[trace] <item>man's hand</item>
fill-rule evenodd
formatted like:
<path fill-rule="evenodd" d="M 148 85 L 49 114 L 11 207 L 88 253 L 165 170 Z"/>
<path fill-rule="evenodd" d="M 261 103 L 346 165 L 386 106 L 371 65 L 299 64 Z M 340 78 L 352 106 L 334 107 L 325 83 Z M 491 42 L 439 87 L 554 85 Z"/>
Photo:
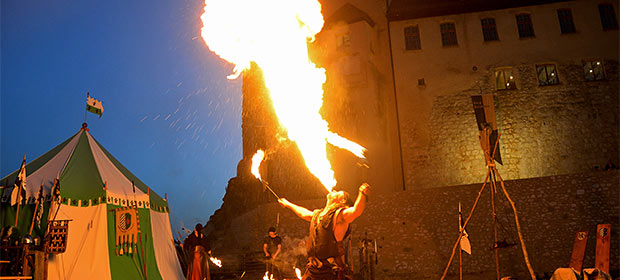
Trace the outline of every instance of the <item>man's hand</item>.
<path fill-rule="evenodd" d="M 265 257 L 269 257 L 271 256 L 267 253 L 265 253 Z"/>
<path fill-rule="evenodd" d="M 359 192 L 356 200 L 353 206 L 346 209 L 342 212 L 342 217 L 346 223 L 350 223 L 354 221 L 358 217 L 361 215 L 365 208 L 366 202 L 368 201 L 368 197 L 371 189 L 369 183 L 363 183 L 359 188 Z"/>
<path fill-rule="evenodd" d="M 368 195 L 370 194 L 371 188 L 369 184 L 367 183 L 363 183 L 359 188 L 359 192 L 362 194 L 368 199 Z"/>

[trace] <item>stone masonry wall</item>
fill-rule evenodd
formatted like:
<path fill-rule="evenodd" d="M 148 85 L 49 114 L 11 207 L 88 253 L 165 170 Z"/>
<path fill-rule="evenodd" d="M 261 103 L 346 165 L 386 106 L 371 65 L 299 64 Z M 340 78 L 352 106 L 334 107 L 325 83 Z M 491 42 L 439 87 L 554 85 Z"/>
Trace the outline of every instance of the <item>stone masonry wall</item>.
<path fill-rule="evenodd" d="M 559 267 L 567 267 L 570 259 L 575 233 L 581 230 L 589 231 L 584 268 L 593 267 L 596 241 L 595 233 L 597 224 L 611 223 L 611 244 L 610 269 L 618 271 L 620 254 L 618 231 L 620 216 L 620 171 L 614 170 L 506 181 L 505 186 L 516 205 L 523 236 L 532 266 L 538 276 L 552 272 Z M 370 197 L 369 205 L 363 215 L 352 224 L 352 237 L 354 249 L 358 247 L 359 240 L 366 234 L 371 238 L 379 240 L 379 260 L 376 270 L 376 279 L 438 279 L 445 268 L 458 233 L 458 202 L 462 204 L 464 217 L 466 218 L 483 184 L 477 184 L 413 190 Z M 232 220 L 223 237 L 214 242 L 216 254 L 261 251 L 262 239 L 270 225 L 274 225 L 278 212 L 280 217 L 279 234 L 288 240 L 298 240 L 307 237 L 308 223 L 276 204 L 265 204 Z M 467 227 L 472 248 L 472 256 L 463 253 L 463 270 L 465 279 L 495 279 L 495 263 L 492 248 L 493 234 L 490 200 L 490 186 L 483 190 L 481 198 Z M 500 251 L 500 270 L 502 276 L 512 275 L 522 279 L 528 279 L 511 208 L 500 189 L 498 189 L 496 203 L 499 239 L 518 245 Z M 321 207 L 325 200 L 293 201 L 310 209 Z M 458 279 L 458 253 L 451 265 L 447 279 Z M 357 250 L 353 250 L 356 270 L 359 266 Z M 480 173 L 478 178 L 482 182 L 485 173 Z"/>
<path fill-rule="evenodd" d="M 557 63 L 560 85 L 538 86 L 535 64 L 523 64 L 512 67 L 518 83 L 516 90 L 495 91 L 494 66 L 489 66 L 478 82 L 476 88 L 450 93 L 443 93 L 434 99 L 429 121 L 430 143 L 425 147 L 416 146 L 408 123 L 404 123 L 403 144 L 407 187 L 423 188 L 467 184 L 479 181 L 479 175 L 485 171 L 484 157 L 480 148 L 471 95 L 492 92 L 495 96 L 495 108 L 498 127 L 501 134 L 500 145 L 504 166 L 499 167 L 505 179 L 517 179 L 585 172 L 601 168 L 610 160 L 618 166 L 619 160 L 619 103 L 618 62 L 614 60 L 605 60 L 606 81 L 585 82 L 581 63 Z"/>

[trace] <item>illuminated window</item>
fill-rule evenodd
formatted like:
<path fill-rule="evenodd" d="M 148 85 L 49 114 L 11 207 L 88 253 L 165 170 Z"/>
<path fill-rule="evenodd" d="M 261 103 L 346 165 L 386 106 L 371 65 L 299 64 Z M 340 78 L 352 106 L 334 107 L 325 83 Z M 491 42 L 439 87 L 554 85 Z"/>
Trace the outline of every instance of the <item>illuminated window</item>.
<path fill-rule="evenodd" d="M 611 30 L 618 29 L 618 23 L 616 19 L 614 8 L 612 4 L 600 4 L 598 6 L 603 30 Z"/>
<path fill-rule="evenodd" d="M 583 67 L 585 79 L 587 81 L 592 81 L 605 80 L 605 76 L 603 67 L 603 63 L 599 60 L 593 60 L 589 61 L 584 61 L 583 63 Z"/>
<path fill-rule="evenodd" d="M 455 23 L 444 23 L 440 25 L 442 44 L 444 46 L 454 46 L 458 44 L 457 39 L 456 32 Z"/>
<path fill-rule="evenodd" d="M 503 90 L 516 89 L 516 85 L 513 73 L 511 67 L 506 67 L 504 68 L 499 68 L 495 69 L 495 74 L 496 86 L 497 90 Z"/>
<path fill-rule="evenodd" d="M 574 23 L 571 9 L 558 9 L 557 12 L 559 22 L 562 34 L 575 33 L 576 31 Z"/>
<path fill-rule="evenodd" d="M 499 40 L 495 20 L 494 18 L 486 18 L 481 20 L 481 23 L 484 41 L 495 41 Z"/>
<path fill-rule="evenodd" d="M 528 14 L 517 14 L 516 17 L 517 24 L 519 36 L 521 38 L 526 38 L 533 37 L 535 36 L 533 26 L 530 15 Z"/>
<path fill-rule="evenodd" d="M 420 35 L 418 26 L 409 26 L 404 28 L 405 44 L 406 50 L 417 50 L 421 49 Z"/>
<path fill-rule="evenodd" d="M 554 64 L 543 64 L 541 65 L 536 65 L 537 74 L 539 83 L 540 86 L 553 85 L 559 84 L 559 81 L 556 69 L 556 65 Z"/>

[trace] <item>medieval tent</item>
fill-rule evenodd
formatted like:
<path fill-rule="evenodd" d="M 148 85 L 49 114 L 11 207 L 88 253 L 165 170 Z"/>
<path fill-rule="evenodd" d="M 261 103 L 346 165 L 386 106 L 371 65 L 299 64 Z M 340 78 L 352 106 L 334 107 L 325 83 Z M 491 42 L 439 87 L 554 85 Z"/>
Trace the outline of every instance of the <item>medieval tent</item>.
<path fill-rule="evenodd" d="M 169 219 L 167 201 L 159 196 L 122 165 L 94 139 L 84 125 L 80 131 L 56 147 L 26 165 L 26 179 L 25 204 L 21 205 L 17 225 L 18 231 L 28 233 L 33 220 L 36 202 L 40 188 L 42 192 L 44 210 L 35 223 L 33 236 L 42 236 L 50 225 L 65 225 L 61 220 L 68 220 L 68 225 L 64 252 L 49 255 L 48 279 L 144 279 L 145 270 L 147 279 L 184 279 L 176 254 Z M 15 225 L 17 205 L 11 207 L 11 193 L 18 171 L 2 179 L 0 184 L 10 186 L 3 189 L 0 208 L 0 222 L 2 227 Z M 52 189 L 57 178 L 59 189 L 59 199 L 52 201 Z"/>

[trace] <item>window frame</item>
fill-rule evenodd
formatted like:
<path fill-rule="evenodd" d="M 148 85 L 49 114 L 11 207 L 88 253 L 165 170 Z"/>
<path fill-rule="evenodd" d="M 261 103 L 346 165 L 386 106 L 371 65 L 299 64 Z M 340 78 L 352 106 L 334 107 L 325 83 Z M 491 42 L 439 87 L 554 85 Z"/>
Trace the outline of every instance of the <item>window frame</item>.
<path fill-rule="evenodd" d="M 582 61 L 582 67 L 585 81 L 588 82 L 592 82 L 603 81 L 607 80 L 604 64 L 603 60 L 599 59 L 585 59 L 583 60 Z M 592 66 L 597 64 L 600 68 L 600 78 L 598 77 L 594 71 L 596 69 Z M 593 77 L 592 79 L 588 79 L 588 73 L 592 73 Z M 590 67 L 589 71 L 587 73 L 586 66 L 589 65 Z"/>
<path fill-rule="evenodd" d="M 409 25 L 404 27 L 403 31 L 405 43 L 405 50 L 408 51 L 421 50 L 421 40 L 420 36 L 419 25 Z M 413 45 L 410 49 L 410 41 Z M 408 30 L 412 30 L 414 32 L 408 32 Z M 409 40 L 407 39 L 411 39 L 411 41 Z"/>
<path fill-rule="evenodd" d="M 561 8 L 556 10 L 557 11 L 558 21 L 560 28 L 561 34 L 568 34 L 577 33 L 576 28 L 574 23 L 574 19 L 572 13 L 572 9 L 570 8 Z"/>
<path fill-rule="evenodd" d="M 522 39 L 535 38 L 535 30 L 534 30 L 532 18 L 530 13 L 520 13 L 515 15 L 515 16 L 519 38 Z"/>
<path fill-rule="evenodd" d="M 497 91 L 515 90 L 517 89 L 516 80 L 515 76 L 513 72 L 513 67 L 496 67 L 494 70 L 495 87 Z M 497 86 L 499 85 L 498 73 L 501 72 L 502 79 L 501 87 Z M 506 74 L 508 72 L 510 73 L 510 77 L 508 77 L 508 81 L 507 83 Z"/>
<path fill-rule="evenodd" d="M 559 85 L 560 83 L 557 66 L 557 64 L 553 63 L 541 63 L 535 65 L 536 69 L 537 77 L 539 86 L 546 86 Z M 544 81 L 540 79 L 541 77 L 541 72 L 539 72 L 541 68 L 544 70 L 545 79 Z M 549 68 L 552 66 L 553 70 L 550 74 L 549 72 Z"/>
<path fill-rule="evenodd" d="M 451 47 L 458 46 L 458 39 L 456 29 L 456 23 L 452 21 L 448 22 L 446 22 L 440 23 L 440 30 L 442 45 L 442 47 Z M 445 28 L 443 27 L 448 27 L 449 26 L 452 28 Z M 453 38 L 453 43 L 452 41 Z"/>
<path fill-rule="evenodd" d="M 483 42 L 500 41 L 497 29 L 497 25 L 495 19 L 495 18 L 490 17 L 480 18 L 481 23 L 481 27 L 483 36 Z M 493 22 L 491 24 L 489 20 Z M 486 23 L 484 22 L 487 21 Z"/>
<path fill-rule="evenodd" d="M 613 4 L 609 3 L 600 3 L 598 6 L 599 14 L 603 31 L 612 30 L 616 30 L 620 27 L 618 27 L 618 22 Z"/>

